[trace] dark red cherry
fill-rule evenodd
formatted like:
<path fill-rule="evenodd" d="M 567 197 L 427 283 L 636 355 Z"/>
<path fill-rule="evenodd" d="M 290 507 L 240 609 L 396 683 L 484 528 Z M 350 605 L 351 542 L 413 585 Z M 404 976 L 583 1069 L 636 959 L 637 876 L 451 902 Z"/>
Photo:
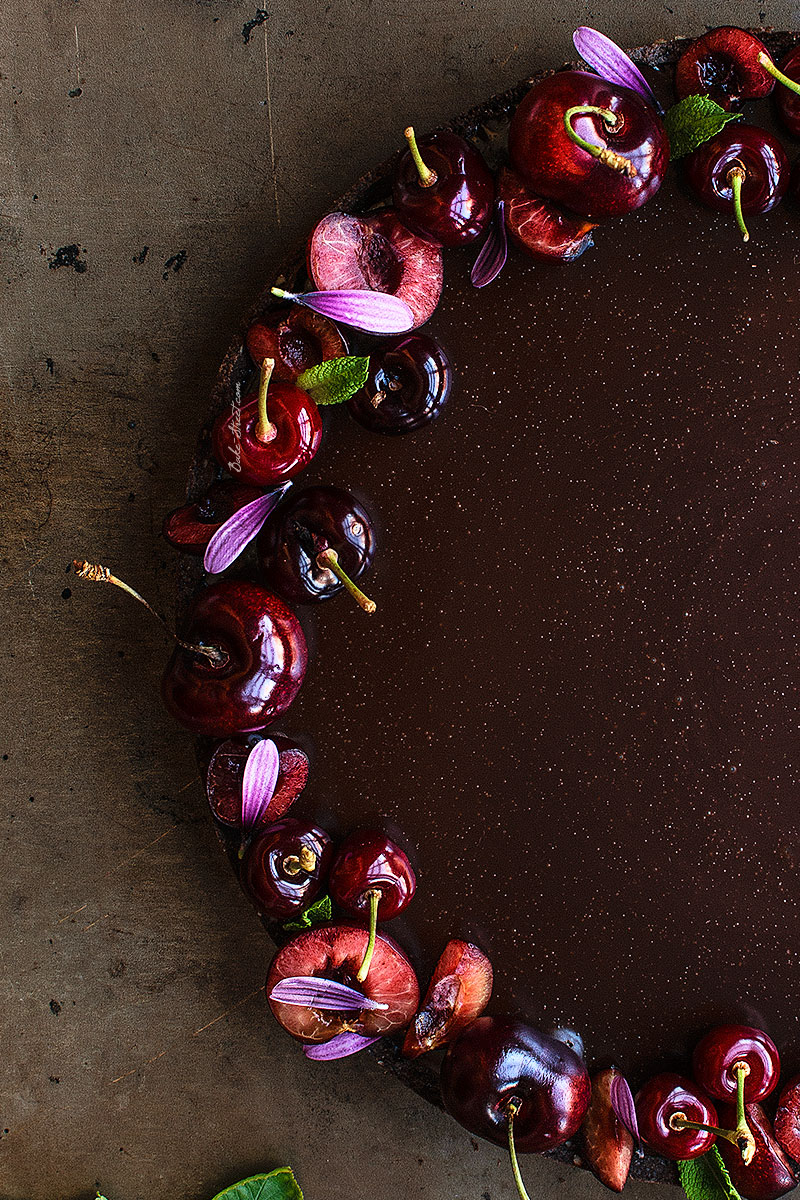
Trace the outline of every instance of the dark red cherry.
<path fill-rule="evenodd" d="M 394 919 L 408 905 L 413 897 L 416 885 L 414 872 L 405 853 L 380 830 L 355 830 L 341 843 L 331 871 L 330 884 L 331 896 L 340 907 L 352 916 L 366 916 L 370 908 L 370 892 L 378 892 L 377 913 L 379 921 Z"/>
<path fill-rule="evenodd" d="M 652 1077 L 641 1089 L 635 1099 L 637 1119 L 642 1138 L 649 1147 L 665 1157 L 674 1160 L 694 1159 L 707 1152 L 715 1141 L 715 1134 L 711 1130 L 690 1128 L 694 1124 L 717 1127 L 717 1114 L 712 1102 L 695 1083 L 679 1075 L 669 1072 Z"/>
<path fill-rule="evenodd" d="M 218 416 L 212 431 L 213 452 L 218 462 L 237 479 L 264 487 L 269 487 L 292 478 L 308 465 L 318 450 L 322 434 L 322 423 L 318 408 L 308 393 L 292 384 L 279 381 L 269 384 L 274 360 L 266 359 L 263 365 L 259 392 L 248 395 Z"/>
<path fill-rule="evenodd" d="M 781 123 L 788 133 L 795 138 L 800 138 L 800 96 L 795 92 L 785 87 L 776 89 L 774 99 L 776 110 Z M 796 45 L 783 59 L 780 64 L 780 69 L 785 76 L 800 86 L 800 45 Z"/>
<path fill-rule="evenodd" d="M 744 1101 L 751 1104 L 769 1095 L 777 1085 L 780 1072 L 780 1058 L 774 1042 L 761 1030 L 743 1025 L 725 1025 L 710 1030 L 695 1047 L 692 1062 L 693 1076 L 703 1089 L 715 1099 L 732 1102 L 736 1100 L 741 1075 Z M 746 1071 L 737 1071 L 737 1064 L 745 1064 Z"/>
<path fill-rule="evenodd" d="M 380 1036 L 404 1028 L 412 1018 L 419 1004 L 419 988 L 416 976 L 406 956 L 393 940 L 382 934 L 376 935 L 372 967 L 366 980 L 358 981 L 356 977 L 367 947 L 368 934 L 365 929 L 341 923 L 313 928 L 298 935 L 278 951 L 271 965 L 266 984 L 267 998 L 278 983 L 286 978 L 307 977 L 323 977 L 362 990 L 365 996 L 381 1007 L 346 1013 L 295 1005 L 269 1000 L 273 1014 L 285 1030 L 298 1039 L 308 1042 L 324 1042 L 347 1030 L 369 1037 Z"/>
<path fill-rule="evenodd" d="M 242 785 L 245 765 L 251 750 L 265 735 L 250 734 L 226 739 L 215 747 L 206 770 L 206 793 L 214 818 L 222 824 L 235 829 L 242 823 Z M 270 732 L 267 736 L 276 744 L 279 752 L 279 771 L 274 793 L 264 814 L 265 822 L 274 822 L 285 814 L 305 787 L 309 772 L 309 762 L 305 753 L 290 738 Z"/>
<path fill-rule="evenodd" d="M 782 1087 L 778 1101 L 774 1124 L 775 1137 L 784 1152 L 796 1162 L 800 1161 L 800 1075 L 795 1075 Z"/>
<path fill-rule="evenodd" d="M 504 201 L 506 226 L 510 236 L 527 253 L 537 259 L 572 261 L 593 245 L 592 230 L 597 226 L 560 208 L 553 202 L 534 195 L 516 172 L 508 167 L 500 170 L 498 185 L 500 198 Z"/>
<path fill-rule="evenodd" d="M 395 435 L 411 432 L 436 418 L 445 406 L 452 387 L 452 369 L 450 361 L 442 346 L 427 334 L 413 333 L 400 336 L 384 343 L 370 354 L 369 376 L 365 385 L 348 400 L 349 411 L 360 424 L 373 432 Z"/>
<path fill-rule="evenodd" d="M 404 133 L 409 147 L 398 159 L 392 178 L 393 202 L 400 218 L 409 228 L 441 245 L 452 247 L 472 242 L 487 228 L 492 216 L 494 197 L 494 180 L 480 153 L 464 139 L 449 130 L 436 133 L 417 142 L 413 128 L 409 126 Z"/>
<path fill-rule="evenodd" d="M 320 894 L 333 858 L 332 842 L 326 832 L 309 822 L 288 817 L 265 827 L 251 842 L 244 859 L 241 875 L 242 885 L 261 915 L 285 921 L 307 908 Z"/>
<path fill-rule="evenodd" d="M 291 492 L 285 501 L 266 521 L 258 537 L 257 546 L 263 581 L 291 603 L 308 603 L 326 600 L 347 589 L 366 612 L 373 612 L 375 607 L 353 583 L 371 564 L 375 548 L 372 521 L 365 509 L 353 496 L 341 489 L 319 486 Z"/>
<path fill-rule="evenodd" d="M 200 591 L 190 606 L 182 633 L 183 642 L 212 650 L 211 658 L 178 644 L 166 667 L 162 683 L 162 694 L 166 707 L 177 720 L 197 734 L 220 737 L 262 729 L 287 710 L 300 688 L 307 664 L 307 648 L 300 624 L 284 603 L 261 586 L 245 581 L 221 580 Z"/>
<path fill-rule="evenodd" d="M 755 1143 L 753 1156 L 746 1164 L 738 1148 L 728 1141 L 720 1139 L 717 1144 L 734 1186 L 744 1200 L 774 1200 L 796 1187 L 798 1181 L 790 1163 L 774 1136 L 771 1124 L 759 1103 L 746 1104 L 745 1115 Z M 727 1103 L 720 1108 L 720 1120 L 725 1124 L 734 1123 L 736 1116 L 736 1107 Z"/>
<path fill-rule="evenodd" d="M 743 216 L 765 213 L 777 205 L 786 192 L 789 180 L 789 162 L 779 140 L 765 130 L 737 122 L 728 125 L 717 135 L 697 148 L 684 160 L 686 180 L 693 193 L 708 207 L 718 211 L 734 213 L 745 241 L 750 239 Z"/>
<path fill-rule="evenodd" d="M 669 143 L 661 120 L 643 98 L 628 88 L 613 85 L 588 72 L 571 70 L 555 73 L 536 84 L 521 101 L 512 120 L 509 135 L 509 147 L 513 165 L 525 184 L 537 196 L 547 198 L 593 221 L 623 215 L 641 206 L 657 192 L 669 162 Z"/>
<path fill-rule="evenodd" d="M 213 483 L 199 499 L 175 509 L 165 518 L 162 528 L 163 536 L 175 548 L 193 554 L 202 555 L 216 530 L 237 511 L 263 494 L 262 489 L 233 479 L 226 479 Z"/>
<path fill-rule="evenodd" d="M 270 358 L 275 361 L 274 378 L 293 383 L 303 372 L 320 363 L 346 355 L 347 349 L 344 339 L 336 325 L 325 317 L 299 304 L 271 310 L 249 328 L 246 337 L 247 350 L 259 370 L 264 360 Z"/>
<path fill-rule="evenodd" d="M 472 1133 L 504 1147 L 509 1144 L 509 1128 L 512 1124 L 515 1149 L 524 1152 L 542 1152 L 559 1145 L 578 1131 L 590 1101 L 590 1081 L 583 1061 L 565 1044 L 523 1022 L 505 1018 L 481 1016 L 449 1047 L 439 1076 L 444 1109 Z"/>
<path fill-rule="evenodd" d="M 723 26 L 711 30 L 693 42 L 677 61 L 675 81 L 676 93 L 679 99 L 695 94 L 706 94 L 726 110 L 739 105 L 742 101 L 763 98 L 773 90 L 776 80 L 791 88 L 796 88 L 797 84 L 775 66 L 764 43 L 753 34 L 737 27 Z"/>

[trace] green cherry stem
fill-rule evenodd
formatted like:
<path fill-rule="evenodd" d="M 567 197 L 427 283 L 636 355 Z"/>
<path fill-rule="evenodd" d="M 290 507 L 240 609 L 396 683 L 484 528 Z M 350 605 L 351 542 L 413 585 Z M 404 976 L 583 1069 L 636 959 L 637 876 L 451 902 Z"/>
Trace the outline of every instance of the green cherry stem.
<path fill-rule="evenodd" d="M 757 60 L 759 64 L 769 75 L 795 93 L 800 95 L 800 84 L 790 78 L 777 67 L 767 54 L 761 52 L 758 56 Z"/>
<path fill-rule="evenodd" d="M 573 116 L 592 114 L 600 117 L 609 133 L 615 132 L 619 127 L 619 119 L 615 113 L 608 109 L 591 105 L 577 105 L 569 108 L 564 115 L 564 128 L 569 138 L 577 145 L 605 165 L 630 177 L 637 173 L 635 165 L 627 158 L 608 147 L 603 147 L 588 141 L 575 131 L 572 125 Z"/>
<path fill-rule="evenodd" d="M 433 186 L 437 181 L 437 174 L 425 164 L 418 147 L 414 130 L 412 126 L 408 126 L 404 131 L 404 136 L 408 144 L 408 148 L 419 175 L 420 185 L 425 188 Z"/>
<path fill-rule="evenodd" d="M 514 1120 L 521 1108 L 521 1102 L 516 1096 L 512 1096 L 506 1104 L 508 1131 L 508 1146 L 514 1180 L 521 1200 L 531 1200 L 523 1182 L 517 1157 L 514 1138 Z"/>
<path fill-rule="evenodd" d="M 330 570 L 362 609 L 369 614 L 373 614 L 377 607 L 376 603 L 367 597 L 350 578 L 340 565 L 337 552 L 333 548 L 328 548 L 317 554 L 316 561 L 321 568 Z"/>
<path fill-rule="evenodd" d="M 369 938 L 362 962 L 357 973 L 356 979 L 359 983 L 363 983 L 367 977 L 373 956 L 376 942 L 378 905 L 382 894 L 378 888 L 371 888 L 367 894 L 369 901 Z"/>
<path fill-rule="evenodd" d="M 267 444 L 274 440 L 277 435 L 277 428 L 269 419 L 267 412 L 267 393 L 269 384 L 275 365 L 274 358 L 265 358 L 262 363 L 258 397 L 258 419 L 255 431 L 255 436 L 260 443 Z"/>
<path fill-rule="evenodd" d="M 727 174 L 727 180 L 732 189 L 733 196 L 734 212 L 737 225 L 745 242 L 750 241 L 750 235 L 745 222 L 742 209 L 741 198 L 742 185 L 746 177 L 745 167 L 737 161 L 730 169 Z"/>
<path fill-rule="evenodd" d="M 717 1127 L 687 1120 L 685 1114 L 681 1112 L 673 1113 L 669 1120 L 669 1128 L 677 1132 L 687 1129 L 707 1131 L 725 1139 L 738 1148 L 742 1156 L 744 1165 L 750 1165 L 756 1150 L 755 1140 L 746 1120 L 744 1093 L 744 1081 L 749 1072 L 749 1068 L 746 1062 L 738 1062 L 732 1067 L 737 1079 L 737 1124 L 735 1130 L 723 1130 Z"/>

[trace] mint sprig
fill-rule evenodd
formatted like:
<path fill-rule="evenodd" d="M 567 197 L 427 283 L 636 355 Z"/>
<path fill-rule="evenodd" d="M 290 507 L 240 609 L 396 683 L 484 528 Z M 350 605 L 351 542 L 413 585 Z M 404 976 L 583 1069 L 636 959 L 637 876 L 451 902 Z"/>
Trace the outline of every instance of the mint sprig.
<path fill-rule="evenodd" d="M 677 1165 L 680 1181 L 688 1200 L 742 1200 L 733 1183 L 716 1145 L 712 1147 L 708 1152 L 696 1159 L 679 1161 Z"/>
<path fill-rule="evenodd" d="M 300 931 L 331 920 L 332 916 L 332 904 L 330 896 L 326 895 L 318 900 L 308 908 L 304 910 L 296 921 L 285 923 L 282 928 L 287 931 Z"/>
<path fill-rule="evenodd" d="M 317 405 L 339 404 L 347 400 L 366 383 L 369 370 L 369 358 L 365 356 L 347 356 L 325 361 L 303 372 L 297 380 L 297 385 L 308 392 Z"/>
<path fill-rule="evenodd" d="M 683 157 L 716 135 L 731 121 L 740 119 L 743 113 L 728 112 L 706 95 L 692 95 L 684 98 L 669 109 L 664 116 L 664 122 L 669 140 L 672 160 Z"/>
<path fill-rule="evenodd" d="M 259 1174 L 245 1179 L 226 1188 L 215 1196 L 213 1200 L 303 1200 L 303 1194 L 290 1168 L 283 1167 L 266 1174 Z"/>

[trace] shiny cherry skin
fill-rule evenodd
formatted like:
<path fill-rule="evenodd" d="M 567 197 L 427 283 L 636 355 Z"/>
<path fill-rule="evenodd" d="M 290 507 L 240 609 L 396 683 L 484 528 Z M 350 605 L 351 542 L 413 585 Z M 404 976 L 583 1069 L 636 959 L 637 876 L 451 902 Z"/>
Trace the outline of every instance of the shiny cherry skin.
<path fill-rule="evenodd" d="M 427 334 L 413 333 L 400 336 L 384 343 L 370 354 L 367 383 L 348 400 L 350 414 L 363 426 L 373 432 L 394 435 L 411 432 L 432 421 L 441 413 L 450 395 L 452 384 L 452 369 L 450 361 L 443 347 Z"/>
<path fill-rule="evenodd" d="M 786 87 L 778 87 L 775 92 L 774 98 L 776 110 L 780 121 L 785 130 L 793 137 L 800 138 L 800 96 Z M 800 84 L 800 46 L 794 46 L 779 64 L 780 70 L 788 77 Z"/>
<path fill-rule="evenodd" d="M 166 667 L 162 682 L 162 697 L 167 708 L 178 721 L 196 734 L 220 737 L 262 729 L 287 710 L 302 685 L 307 663 L 307 646 L 298 619 L 284 603 L 261 586 L 245 581 L 222 580 L 201 590 L 191 604 L 181 634 L 185 641 L 214 648 L 221 653 L 221 661 L 215 662 L 177 645 Z"/>
<path fill-rule="evenodd" d="M 755 1141 L 755 1152 L 749 1164 L 745 1165 L 737 1147 L 722 1138 L 717 1139 L 717 1145 L 735 1188 L 745 1200 L 775 1200 L 796 1187 L 798 1180 L 791 1165 L 774 1135 L 770 1121 L 758 1103 L 745 1105 L 746 1121 Z M 725 1104 L 720 1109 L 719 1115 L 722 1122 L 733 1122 L 726 1128 L 732 1128 L 736 1121 L 736 1106 Z"/>
<path fill-rule="evenodd" d="M 559 1145 L 575 1134 L 586 1114 L 590 1098 L 590 1081 L 583 1061 L 565 1044 L 523 1022 L 506 1018 L 482 1016 L 472 1023 L 458 1039 L 452 1043 L 443 1062 L 440 1079 L 442 1098 L 446 1110 L 470 1132 L 502 1146 L 507 1146 L 509 1113 L 514 1101 L 519 1105 L 513 1124 L 516 1149 L 523 1152 L 542 1152 Z"/>
<path fill-rule="evenodd" d="M 319 447 L 322 435 L 322 423 L 318 407 L 308 393 L 290 383 L 278 381 L 270 381 L 267 397 L 267 410 L 272 432 L 267 440 L 261 440 L 258 433 L 259 419 L 258 393 L 251 393 L 243 398 L 240 405 L 226 410 L 217 418 L 212 431 L 212 451 L 220 465 L 238 480 L 268 488 L 293 478 L 311 462 Z"/>
<path fill-rule="evenodd" d="M 596 227 L 593 223 L 565 211 L 553 202 L 534 195 L 516 172 L 509 168 L 501 168 L 498 180 L 499 197 L 504 201 L 505 220 L 508 233 L 515 243 L 533 258 L 571 262 L 593 245 L 592 230 Z"/>
<path fill-rule="evenodd" d="M 740 164 L 745 173 L 741 188 L 742 210 L 745 214 L 765 213 L 777 205 L 785 194 L 789 180 L 789 162 L 779 141 L 764 129 L 736 122 L 727 126 L 717 135 L 697 148 L 684 160 L 686 180 L 691 190 L 704 205 L 717 211 L 732 212 L 734 208 L 734 195 L 729 172 Z"/>
<path fill-rule="evenodd" d="M 285 920 L 297 915 L 314 902 L 321 892 L 333 859 L 333 847 L 327 832 L 307 821 L 287 817 L 266 827 L 251 842 L 244 859 L 241 875 L 242 886 L 260 913 L 268 917 Z"/>
<path fill-rule="evenodd" d="M 221 525 L 243 507 L 263 494 L 262 489 L 233 479 L 226 479 L 214 482 L 201 497 L 174 510 L 163 521 L 162 532 L 166 540 L 177 549 L 191 554 L 202 555 L 213 535 Z"/>
<path fill-rule="evenodd" d="M 334 550 L 343 569 L 351 579 L 357 579 L 370 565 L 374 557 L 375 543 L 371 518 L 362 505 L 350 494 L 334 487 L 318 486 L 289 493 L 286 500 L 266 521 L 257 539 L 257 549 L 264 582 L 291 603 L 311 603 L 329 599 L 343 590 L 343 585 L 328 568 L 318 562 L 318 555 L 326 550 Z"/>
<path fill-rule="evenodd" d="M 230 828 L 240 827 L 242 819 L 242 784 L 246 762 L 251 750 L 264 737 L 259 734 L 246 734 L 226 739 L 215 746 L 206 770 L 206 792 L 212 814 L 219 823 Z M 279 770 L 274 793 L 264 814 L 265 822 L 271 823 L 283 817 L 305 787 L 309 773 L 309 760 L 304 751 L 290 738 L 270 731 L 267 736 L 275 743 L 279 753 Z"/>
<path fill-rule="evenodd" d="M 466 140 L 450 131 L 442 131 L 420 140 L 417 144 L 425 167 L 433 181 L 426 185 L 410 151 L 406 150 L 399 158 L 393 174 L 392 185 L 394 206 L 401 220 L 407 227 L 441 245 L 451 247 L 471 243 L 485 231 L 492 217 L 494 194 L 494 180 L 480 153 Z"/>
<path fill-rule="evenodd" d="M 356 830 L 345 838 L 337 851 L 331 871 L 329 883 L 330 893 L 335 903 L 350 915 L 363 916 L 369 912 L 371 890 L 379 893 L 377 919 L 382 922 L 393 919 L 409 905 L 416 888 L 416 878 L 410 863 L 404 852 L 380 830 Z"/>
<path fill-rule="evenodd" d="M 513 166 L 528 188 L 537 196 L 547 198 L 592 221 L 621 216 L 641 206 L 658 191 L 669 162 L 669 142 L 660 118 L 641 96 L 627 88 L 613 85 L 588 72 L 572 70 L 559 72 L 537 83 L 521 101 L 510 124 L 509 145 Z M 574 106 L 593 106 L 611 112 L 615 124 L 595 113 L 576 114 L 570 119 L 574 132 L 596 147 L 609 149 L 629 161 L 636 173 L 627 175 L 601 161 L 569 137 L 565 128 L 565 113 Z"/>
<path fill-rule="evenodd" d="M 737 1080 L 732 1068 L 737 1062 L 745 1062 L 750 1070 L 744 1080 L 744 1098 L 746 1103 L 756 1102 L 768 1096 L 776 1087 L 780 1073 L 780 1057 L 774 1042 L 761 1030 L 743 1025 L 725 1025 L 710 1030 L 695 1047 L 692 1062 L 692 1075 L 707 1094 L 718 1100 L 735 1102 L 737 1094 Z"/>
<path fill-rule="evenodd" d="M 247 350 L 258 369 L 267 357 L 275 361 L 274 379 L 294 383 L 303 372 L 323 362 L 346 355 L 347 349 L 343 336 L 333 322 L 300 304 L 271 310 L 249 328 L 246 337 Z"/>
<path fill-rule="evenodd" d="M 671 1160 L 682 1160 L 695 1158 L 707 1152 L 715 1141 L 715 1135 L 705 1130 L 671 1129 L 670 1120 L 680 1112 L 688 1121 L 718 1127 L 717 1115 L 714 1105 L 701 1088 L 688 1079 L 669 1071 L 651 1078 L 636 1095 L 635 1104 L 639 1128 L 642 1138 L 651 1149 Z"/>
<path fill-rule="evenodd" d="M 707 95 L 726 110 L 736 107 L 743 101 L 763 98 L 771 92 L 776 80 L 758 63 L 759 55 L 769 56 L 765 44 L 752 34 L 737 27 L 723 26 L 711 30 L 693 42 L 677 61 L 675 79 L 675 88 L 678 99 L 695 94 Z"/>

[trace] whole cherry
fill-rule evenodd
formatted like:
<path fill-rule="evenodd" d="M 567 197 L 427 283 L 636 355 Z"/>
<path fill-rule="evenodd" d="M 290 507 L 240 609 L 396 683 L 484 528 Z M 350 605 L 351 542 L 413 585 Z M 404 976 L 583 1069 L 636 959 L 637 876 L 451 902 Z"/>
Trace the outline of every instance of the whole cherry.
<path fill-rule="evenodd" d="M 348 401 L 349 412 L 360 424 L 373 432 L 394 435 L 411 432 L 435 419 L 442 411 L 449 397 L 452 385 L 452 367 L 444 348 L 427 334 L 413 333 L 396 337 L 380 346 L 369 355 L 369 373 L 366 383 Z"/>
<path fill-rule="evenodd" d="M 746 1165 L 751 1161 L 755 1149 L 753 1137 L 746 1120 L 745 1106 L 767 1097 L 777 1085 L 780 1072 L 780 1060 L 776 1046 L 764 1032 L 749 1026 L 737 1025 L 725 1025 L 710 1030 L 695 1047 L 692 1063 L 693 1075 L 702 1088 L 716 1099 L 736 1103 L 735 1122 L 730 1126 L 731 1132 L 728 1138 L 738 1148 Z"/>
<path fill-rule="evenodd" d="M 745 1162 L 737 1148 L 724 1140 L 719 1143 L 719 1149 L 734 1186 L 744 1200 L 774 1200 L 796 1187 L 798 1181 L 790 1163 L 774 1136 L 771 1125 L 762 1107 L 757 1103 L 746 1104 L 746 1120 L 754 1143 L 752 1156 Z M 720 1120 L 729 1124 L 736 1118 L 736 1108 L 732 1105 L 724 1105 L 720 1110 Z"/>
<path fill-rule="evenodd" d="M 559 72 L 537 83 L 521 101 L 510 124 L 509 145 L 513 166 L 534 195 L 552 200 L 593 221 L 623 215 L 641 206 L 658 191 L 669 162 L 669 142 L 660 118 L 641 96 L 627 88 L 611 84 L 588 72 L 570 70 Z"/>
<path fill-rule="evenodd" d="M 308 393 L 290 383 L 277 382 L 269 386 L 275 361 L 268 357 L 262 363 L 259 393 L 248 395 L 218 417 L 212 431 L 212 446 L 217 462 L 238 479 L 264 487 L 269 487 L 291 479 L 309 464 L 319 448 L 322 435 L 322 423 L 318 408 Z"/>
<path fill-rule="evenodd" d="M 653 1077 L 641 1088 L 636 1097 L 635 1104 L 639 1128 L 643 1140 L 651 1148 L 668 1159 L 677 1160 L 694 1159 L 707 1152 L 714 1143 L 717 1114 L 712 1102 L 698 1086 L 688 1079 L 671 1072 L 666 1072 Z"/>
<path fill-rule="evenodd" d="M 346 355 L 347 349 L 342 334 L 334 323 L 320 314 L 300 305 L 292 305 L 287 308 L 283 306 L 268 312 L 248 329 L 246 340 L 247 349 L 256 366 L 260 368 L 265 359 L 273 359 L 275 363 L 274 374 L 275 379 L 294 383 L 303 372 L 323 362 Z"/>
<path fill-rule="evenodd" d="M 315 901 L 321 891 L 333 857 L 333 846 L 326 832 L 308 821 L 286 817 L 266 827 L 252 841 L 244 859 L 241 876 L 242 886 L 261 914 L 277 919 L 284 920 L 298 914 Z"/>
<path fill-rule="evenodd" d="M 165 539 L 178 550 L 202 556 L 210 540 L 219 527 L 241 508 L 262 496 L 262 489 L 233 479 L 225 479 L 213 483 L 201 497 L 174 510 L 165 517 L 162 529 Z"/>
<path fill-rule="evenodd" d="M 336 904 L 352 916 L 367 917 L 369 924 L 369 939 L 364 958 L 356 975 L 360 982 L 366 979 L 369 971 L 375 941 L 377 922 L 393 919 L 408 906 L 415 892 L 416 882 L 413 870 L 405 853 L 380 830 L 356 830 L 345 838 L 338 850 L 331 869 L 329 885 L 331 895 Z"/>
<path fill-rule="evenodd" d="M 724 212 L 733 212 L 745 242 L 750 236 L 744 219 L 746 215 L 766 213 L 778 204 L 786 192 L 789 181 L 789 162 L 779 141 L 764 129 L 737 123 L 725 127 L 719 134 L 702 144 L 685 159 L 686 180 L 691 190 L 707 207 Z"/>
<path fill-rule="evenodd" d="M 257 549 L 264 581 L 280 595 L 292 603 L 309 603 L 327 600 L 345 589 L 365 612 L 372 613 L 377 606 L 353 583 L 372 563 L 375 545 L 372 521 L 364 507 L 349 493 L 333 487 L 317 486 L 290 493 L 285 502 L 268 518 L 258 536 Z"/>
<path fill-rule="evenodd" d="M 675 89 L 679 99 L 695 94 L 706 94 L 726 110 L 739 105 L 742 101 L 763 98 L 773 90 L 776 80 L 795 92 L 800 92 L 798 83 L 776 67 L 763 42 L 753 34 L 737 27 L 724 26 L 713 29 L 694 41 L 680 57 L 676 66 Z"/>
<path fill-rule="evenodd" d="M 494 197 L 494 180 L 480 153 L 466 140 L 450 131 L 436 133 L 418 142 L 412 126 L 403 132 L 409 147 L 399 158 L 392 179 L 393 201 L 401 220 L 411 229 L 441 245 L 452 247 L 472 242 L 485 230 L 491 220 Z"/>

